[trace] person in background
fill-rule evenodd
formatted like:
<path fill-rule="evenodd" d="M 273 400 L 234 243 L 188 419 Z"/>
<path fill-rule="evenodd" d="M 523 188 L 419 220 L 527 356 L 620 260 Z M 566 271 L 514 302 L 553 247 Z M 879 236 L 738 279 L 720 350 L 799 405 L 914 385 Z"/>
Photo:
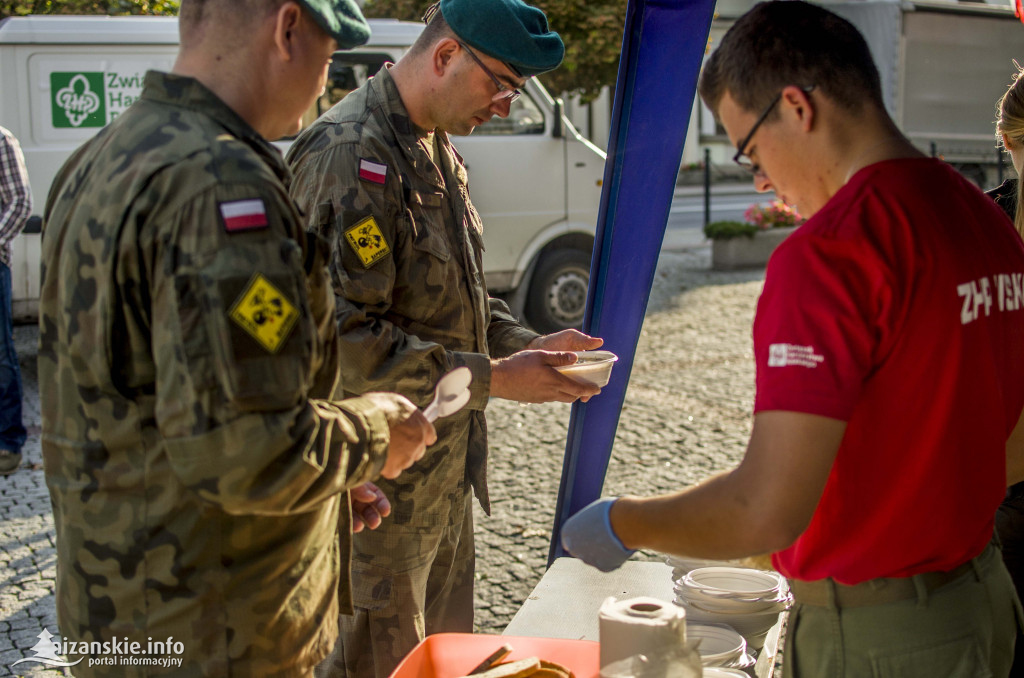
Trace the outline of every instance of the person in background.
<path fill-rule="evenodd" d="M 1021 191 L 1024 185 L 1019 179 L 1024 165 L 1024 80 L 1021 76 L 1024 71 L 1019 66 L 1012 83 L 997 104 L 996 137 L 1009 155 L 1016 175 L 988 193 L 1012 220 L 1018 232 L 1024 237 L 1024 202 L 1021 198 Z M 1003 560 L 1010 574 L 1019 598 L 1024 590 L 1024 481 L 1010 485 L 995 518 L 996 531 L 1000 541 Z M 1011 676 L 1024 676 L 1024 635 L 1018 634 L 1015 646 L 1014 662 Z"/>
<path fill-rule="evenodd" d="M 335 644 L 339 609 L 349 606 L 349 525 L 374 527 L 388 506 L 369 481 L 379 476 L 393 479 L 422 455 L 436 435 L 424 416 L 404 397 L 384 392 L 341 401 L 339 347 L 324 245 L 306 233 L 286 187 L 291 176 L 278 150 L 266 141 L 297 132 L 301 116 L 323 89 L 331 55 L 367 41 L 370 29 L 352 0 L 183 0 L 179 18 L 180 50 L 171 73 L 149 71 L 139 100 L 71 156 L 56 178 L 47 203 L 42 241 L 39 366 L 45 476 L 53 504 L 57 550 L 57 609 L 60 632 L 70 643 L 177 643 L 161 676 L 307 676 Z M 153 666 L 109 665 L 79 658 L 74 675 L 153 675 Z"/>
<path fill-rule="evenodd" d="M 438 441 L 412 469 L 396 481 L 380 483 L 393 508 L 391 519 L 377 531 L 360 533 L 354 540 L 355 615 L 341 619 L 341 635 L 334 655 L 317 670 L 317 675 L 356 678 L 385 678 L 425 635 L 441 632 L 473 632 L 474 553 L 472 489 L 487 512 L 485 408 L 490 396 L 527 402 L 570 401 L 595 395 L 600 389 L 573 381 L 553 368 L 576 361 L 571 351 L 597 348 L 603 342 L 572 329 L 542 337 L 516 322 L 505 303 L 488 295 L 483 274 L 482 222 L 470 199 L 469 174 L 447 135 L 466 135 L 495 116 L 506 117 L 528 78 L 559 66 L 565 48 L 542 11 L 519 0 L 443 0 L 428 10 L 426 27 L 409 51 L 335 106 L 299 136 L 287 155 L 296 177 L 291 193 L 307 216 L 307 227 L 332 242 L 332 276 L 338 298 L 340 335 L 343 343 L 342 378 L 347 395 L 380 389 L 400 391 L 422 406 L 430 401 L 437 378 L 456 366 L 472 370 L 471 399 L 464 410 L 438 423 Z"/>
<path fill-rule="evenodd" d="M 1004 210 L 1013 222 L 1019 233 L 1024 237 L 1024 200 L 1022 194 L 1024 183 L 1019 180 L 1024 162 L 1024 77 L 1024 70 L 1018 65 L 1018 71 L 1014 76 L 1013 81 L 997 104 L 996 139 L 1008 153 L 1017 176 L 1009 178 L 1002 185 L 987 192 Z"/>
<path fill-rule="evenodd" d="M 12 285 L 11 272 L 12 254 L 11 241 L 22 232 L 32 210 L 32 199 L 24 157 L 17 140 L 7 128 L 0 127 L 0 475 L 12 474 L 22 462 L 21 450 L 26 438 L 26 432 L 22 420 L 22 386 L 19 362 L 14 346 L 12 312 Z"/>
<path fill-rule="evenodd" d="M 1019 294 L 1024 267 L 1024 246 L 997 206 L 947 164 L 924 156 L 902 135 L 885 110 L 878 73 L 865 40 L 849 22 L 815 4 L 794 0 L 760 3 L 736 21 L 704 65 L 698 90 L 738 150 L 734 159 L 752 173 L 756 190 L 771 190 L 809 218 L 772 253 L 753 326 L 756 390 L 752 433 L 743 460 L 736 468 L 683 491 L 663 496 L 600 499 L 568 519 L 561 534 L 567 551 L 606 571 L 619 566 L 637 547 L 697 558 L 733 559 L 771 551 L 774 567 L 788 578 L 795 601 L 787 623 L 786 676 L 1007 676 L 1022 608 L 993 539 L 994 515 L 1010 481 L 1024 481 L 1024 307 Z"/>

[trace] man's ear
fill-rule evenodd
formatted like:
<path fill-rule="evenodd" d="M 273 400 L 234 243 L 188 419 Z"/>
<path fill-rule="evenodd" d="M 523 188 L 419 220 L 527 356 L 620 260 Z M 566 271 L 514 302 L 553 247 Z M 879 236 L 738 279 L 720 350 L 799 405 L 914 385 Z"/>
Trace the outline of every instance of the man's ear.
<path fill-rule="evenodd" d="M 282 60 L 291 61 L 294 57 L 296 46 L 296 40 L 301 39 L 302 20 L 303 20 L 302 10 L 297 3 L 290 1 L 282 4 L 272 16 L 274 27 L 273 31 L 275 48 Z"/>
<path fill-rule="evenodd" d="M 432 53 L 432 67 L 435 75 L 442 76 L 450 67 L 453 59 L 457 50 L 461 49 L 456 40 L 452 38 L 444 38 L 435 44 Z"/>
<path fill-rule="evenodd" d="M 781 105 L 795 113 L 801 127 L 805 131 L 809 131 L 813 128 L 816 117 L 816 107 L 810 96 L 810 94 L 797 86 L 791 85 L 784 88 L 782 92 Z"/>

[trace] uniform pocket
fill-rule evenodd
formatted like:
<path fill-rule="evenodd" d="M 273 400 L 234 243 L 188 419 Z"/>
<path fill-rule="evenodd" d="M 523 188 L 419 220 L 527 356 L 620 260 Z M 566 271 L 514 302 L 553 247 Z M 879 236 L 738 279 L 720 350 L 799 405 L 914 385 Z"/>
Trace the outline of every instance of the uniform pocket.
<path fill-rule="evenodd" d="M 351 565 L 353 601 L 355 607 L 370 610 L 402 610 L 406 612 L 423 609 L 422 595 L 431 564 L 437 551 L 441 530 L 388 525 L 373 533 L 356 535 L 353 543 L 354 557 Z"/>
<path fill-rule="evenodd" d="M 447 263 L 451 257 L 451 252 L 444 230 L 444 216 L 440 208 L 417 205 L 412 211 L 413 231 L 414 231 L 412 247 L 419 251 L 428 253 Z"/>
<path fill-rule="evenodd" d="M 945 678 L 992 678 L 991 670 L 977 638 L 969 636 L 901 650 L 890 655 L 872 657 L 872 669 L 874 678 L 911 678 L 915 676 L 926 677 L 941 676 Z"/>

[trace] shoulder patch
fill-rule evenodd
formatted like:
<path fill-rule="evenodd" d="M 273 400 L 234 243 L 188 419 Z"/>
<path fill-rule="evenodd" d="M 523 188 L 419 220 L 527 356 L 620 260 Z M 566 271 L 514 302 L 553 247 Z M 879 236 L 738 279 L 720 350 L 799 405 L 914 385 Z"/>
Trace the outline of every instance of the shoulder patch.
<path fill-rule="evenodd" d="M 288 337 L 300 313 L 292 302 L 262 274 L 256 273 L 231 307 L 228 316 L 270 353 L 275 353 Z"/>
<path fill-rule="evenodd" d="M 360 259 L 366 269 L 391 253 L 390 247 L 373 217 L 369 216 L 363 219 L 345 231 L 345 237 L 350 246 Z"/>
<path fill-rule="evenodd" d="M 388 167 L 387 164 L 376 162 L 362 157 L 359 162 L 359 178 L 362 180 L 384 185 L 386 181 L 387 171 Z"/>
<path fill-rule="evenodd" d="M 230 233 L 259 229 L 267 227 L 268 223 L 264 201 L 259 198 L 218 203 L 219 208 L 224 224 L 225 230 Z"/>

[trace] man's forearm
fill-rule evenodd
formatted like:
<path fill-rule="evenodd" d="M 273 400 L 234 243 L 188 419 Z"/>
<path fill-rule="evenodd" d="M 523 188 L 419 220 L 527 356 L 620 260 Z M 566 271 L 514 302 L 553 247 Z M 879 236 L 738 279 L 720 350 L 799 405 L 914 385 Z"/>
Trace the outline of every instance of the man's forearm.
<path fill-rule="evenodd" d="M 792 530 L 772 520 L 769 507 L 758 507 L 741 487 L 736 476 L 738 469 L 712 478 L 697 486 L 677 493 L 645 498 L 624 496 L 612 506 L 610 516 L 613 529 L 626 547 L 633 549 L 649 549 L 664 553 L 691 557 L 724 560 L 763 554 L 786 548 L 792 541 Z"/>
<path fill-rule="evenodd" d="M 0 245 L 4 244 L 11 240 L 19 234 L 23 228 L 31 212 L 31 200 L 20 199 L 4 205 L 2 210 L 0 210 Z"/>

